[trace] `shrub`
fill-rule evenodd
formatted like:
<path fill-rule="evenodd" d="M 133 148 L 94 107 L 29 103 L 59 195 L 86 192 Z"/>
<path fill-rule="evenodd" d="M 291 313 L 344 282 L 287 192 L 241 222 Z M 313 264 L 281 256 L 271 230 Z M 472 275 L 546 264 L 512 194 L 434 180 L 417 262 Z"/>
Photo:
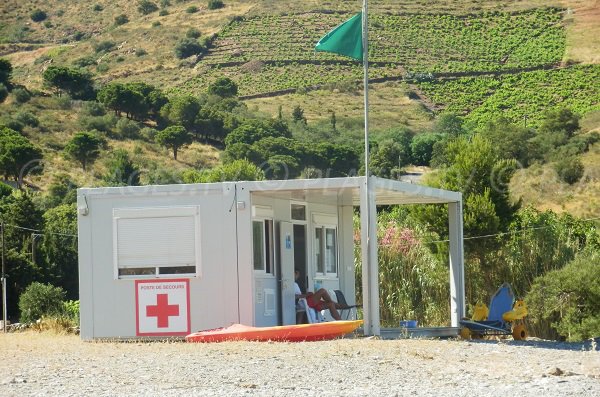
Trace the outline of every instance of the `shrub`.
<path fill-rule="evenodd" d="M 158 10 L 158 6 L 154 3 L 148 0 L 142 0 L 138 1 L 138 7 L 137 9 L 141 14 L 146 15 Z"/>
<path fill-rule="evenodd" d="M 132 120 L 126 118 L 122 118 L 117 121 L 115 129 L 120 138 L 135 138 L 139 135 L 140 128 L 138 123 Z"/>
<path fill-rule="evenodd" d="M 555 169 L 559 176 L 561 180 L 569 184 L 574 184 L 580 180 L 584 173 L 584 167 L 580 159 L 576 157 L 569 157 L 559 161 L 555 165 Z"/>
<path fill-rule="evenodd" d="M 128 16 L 124 14 L 120 14 L 114 18 L 114 23 L 117 27 L 118 26 L 125 24 L 129 22 Z"/>
<path fill-rule="evenodd" d="M 156 27 L 161 26 L 161 22 L 159 21 L 153 21 L 151 24 L 152 27 Z"/>
<path fill-rule="evenodd" d="M 183 59 L 191 56 L 200 54 L 204 49 L 200 43 L 193 39 L 188 38 L 184 38 L 177 43 L 175 47 L 175 54 L 178 59 Z"/>
<path fill-rule="evenodd" d="M 103 9 L 102 5 L 98 4 L 95 4 L 92 8 L 93 11 L 98 12 L 103 10 Z"/>
<path fill-rule="evenodd" d="M 115 42 L 107 40 L 106 41 L 102 41 L 94 44 L 93 47 L 95 52 L 97 53 L 104 52 L 108 52 L 112 50 L 115 46 Z"/>
<path fill-rule="evenodd" d="M 80 301 L 78 300 L 69 300 L 64 302 L 64 311 L 67 318 L 71 320 L 74 324 L 79 324 L 80 316 Z"/>
<path fill-rule="evenodd" d="M 165 16 L 169 15 L 169 14 L 168 10 L 164 9 L 162 9 L 160 10 L 158 15 L 161 16 Z"/>
<path fill-rule="evenodd" d="M 187 32 L 186 33 L 186 37 L 189 38 L 196 39 L 200 37 L 201 36 L 201 32 L 198 29 L 194 28 L 189 28 Z"/>
<path fill-rule="evenodd" d="M 224 7 L 225 5 L 223 1 L 221 0 L 209 0 L 208 3 L 208 9 L 211 10 L 219 9 Z"/>
<path fill-rule="evenodd" d="M 55 287 L 50 284 L 43 284 L 38 282 L 34 282 L 28 286 L 26 290 L 21 295 L 19 299 L 20 321 L 26 323 L 34 322 L 43 317 L 48 316 L 59 316 L 64 314 L 64 301 L 66 294 L 64 290 L 59 287 Z"/>
<path fill-rule="evenodd" d="M 103 104 L 100 103 L 95 101 L 90 101 L 88 102 L 84 102 L 82 106 L 82 113 L 89 116 L 102 116 L 106 114 L 106 110 Z"/>
<path fill-rule="evenodd" d="M 171 4 L 170 0 L 160 0 L 160 4 L 161 8 L 165 8 L 169 6 L 171 6 Z"/>
<path fill-rule="evenodd" d="M 196 6 L 190 6 L 186 9 L 186 13 L 194 13 L 198 12 L 198 7 Z"/>
<path fill-rule="evenodd" d="M 31 20 L 35 22 L 40 22 L 46 19 L 47 17 L 47 15 L 45 11 L 39 9 L 35 9 L 30 15 Z"/>
<path fill-rule="evenodd" d="M 136 48 L 135 54 L 137 57 L 141 57 L 142 56 L 147 55 L 147 51 L 146 50 L 142 48 L 138 48 L 137 50 Z"/>
<path fill-rule="evenodd" d="M 49 21 L 45 21 L 43 25 L 44 25 L 44 27 L 49 29 L 53 27 L 53 24 Z"/>
<path fill-rule="evenodd" d="M 37 127 L 39 125 L 39 121 L 36 116 L 29 112 L 24 111 L 26 112 L 19 112 L 15 114 L 14 119 L 24 124 L 25 125 L 33 127 Z"/>
<path fill-rule="evenodd" d="M 147 141 L 152 142 L 155 140 L 156 135 L 158 131 L 156 129 L 149 127 L 145 127 L 140 130 L 140 135 L 143 139 Z"/>
<path fill-rule="evenodd" d="M 73 63 L 73 65 L 77 67 L 82 68 L 96 64 L 96 58 L 90 55 L 91 56 L 87 56 L 76 59 Z"/>
<path fill-rule="evenodd" d="M 526 300 L 529 310 L 531 321 L 537 325 L 544 322 L 556 331 L 560 336 L 565 337 L 570 341 L 576 341 L 600 335 L 600 284 L 592 280 L 600 280 L 600 253 L 595 246 L 594 249 L 589 248 L 578 255 L 562 269 L 549 272 L 535 280 L 530 291 L 526 296 Z M 537 335 L 541 337 L 546 337 L 549 335 Z"/>
<path fill-rule="evenodd" d="M 12 91 L 13 94 L 16 102 L 20 104 L 27 102 L 31 99 L 31 93 L 26 89 L 22 88 L 18 88 Z"/>
<path fill-rule="evenodd" d="M 1 124 L 13 130 L 21 133 L 25 125 L 21 122 L 17 120 L 11 119 L 7 119 L 9 120 L 2 120 Z"/>

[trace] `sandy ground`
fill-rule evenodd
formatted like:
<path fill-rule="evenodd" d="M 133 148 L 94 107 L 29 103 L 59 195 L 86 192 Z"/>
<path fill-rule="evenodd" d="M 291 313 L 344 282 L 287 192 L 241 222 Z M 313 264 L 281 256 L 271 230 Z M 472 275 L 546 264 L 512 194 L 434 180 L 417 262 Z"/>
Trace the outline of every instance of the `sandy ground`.
<path fill-rule="evenodd" d="M 83 342 L 76 336 L 62 336 L 46 333 L 25 332 L 0 336 L 0 396 L 58 395 L 63 396 L 93 395 L 98 396 L 150 395 L 167 396 L 183 395 L 208 396 L 392 396 L 396 395 L 511 396 L 600 396 L 600 351 L 591 351 L 582 344 L 543 342 L 430 340 L 405 340 L 346 339 L 326 342 L 287 343 L 232 342 L 217 344 L 187 344 L 183 342 L 123 343 L 99 342 Z"/>

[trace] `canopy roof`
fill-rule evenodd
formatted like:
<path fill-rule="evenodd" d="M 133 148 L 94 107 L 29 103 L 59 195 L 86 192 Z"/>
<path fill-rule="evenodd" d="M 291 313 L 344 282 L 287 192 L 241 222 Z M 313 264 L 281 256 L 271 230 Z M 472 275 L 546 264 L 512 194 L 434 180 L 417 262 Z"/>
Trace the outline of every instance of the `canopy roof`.
<path fill-rule="evenodd" d="M 253 194 L 267 197 L 319 203 L 360 206 L 360 187 L 366 183 L 366 177 L 346 177 L 340 178 L 305 179 L 247 182 L 243 182 L 244 187 L 249 189 Z M 371 185 L 370 189 L 375 195 L 376 205 L 409 204 L 434 204 L 460 202 L 461 194 L 457 192 L 443 190 L 416 184 L 375 177 L 371 177 Z"/>

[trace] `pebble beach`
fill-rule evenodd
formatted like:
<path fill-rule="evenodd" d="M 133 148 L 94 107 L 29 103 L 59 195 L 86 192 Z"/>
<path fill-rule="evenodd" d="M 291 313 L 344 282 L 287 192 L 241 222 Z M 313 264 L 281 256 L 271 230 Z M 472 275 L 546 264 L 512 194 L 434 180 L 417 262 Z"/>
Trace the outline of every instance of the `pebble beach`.
<path fill-rule="evenodd" d="M 600 353 L 595 346 L 544 341 L 480 340 L 475 341 L 420 339 L 381 340 L 373 338 L 355 338 L 321 342 L 286 343 L 230 342 L 214 344 L 194 344 L 182 342 L 84 342 L 78 336 L 28 331 L 0 335 L 0 396 L 245 396 L 401 396 L 406 395 L 429 396 L 600 396 Z"/>

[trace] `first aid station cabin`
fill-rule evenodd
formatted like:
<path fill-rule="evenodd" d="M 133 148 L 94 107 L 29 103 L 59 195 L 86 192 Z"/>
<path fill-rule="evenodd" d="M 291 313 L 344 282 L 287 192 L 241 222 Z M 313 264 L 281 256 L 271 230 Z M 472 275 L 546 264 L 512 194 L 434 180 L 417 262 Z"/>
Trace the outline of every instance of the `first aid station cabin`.
<path fill-rule="evenodd" d="M 376 226 L 376 205 L 428 203 L 448 205 L 450 233 L 450 324 L 455 327 L 464 313 L 464 290 L 462 232 L 462 199 L 459 193 L 373 177 L 349 177 L 302 180 L 224 182 L 220 183 L 78 189 L 78 224 L 81 335 L 82 339 L 147 337 L 154 338 L 180 337 L 196 331 L 224 327 L 236 323 L 257 326 L 289 325 L 297 322 L 294 289 L 294 269 L 300 269 L 299 284 L 308 291 L 319 287 L 342 291 L 350 304 L 355 302 L 354 212 L 360 208 L 360 221 L 362 274 L 358 275 L 363 291 L 364 334 L 380 335 Z"/>

